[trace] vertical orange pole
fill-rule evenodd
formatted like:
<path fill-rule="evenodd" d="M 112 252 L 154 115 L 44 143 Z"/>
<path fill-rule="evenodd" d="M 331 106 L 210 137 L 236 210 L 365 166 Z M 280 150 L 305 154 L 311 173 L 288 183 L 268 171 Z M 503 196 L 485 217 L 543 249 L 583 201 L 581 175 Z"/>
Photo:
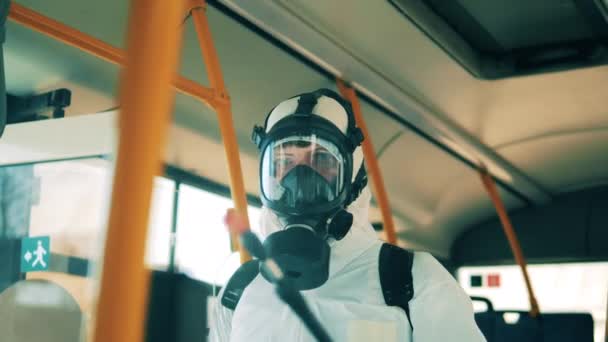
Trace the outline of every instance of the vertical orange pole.
<path fill-rule="evenodd" d="M 230 100 L 226 91 L 217 53 L 214 45 L 205 11 L 207 3 L 203 0 L 190 1 L 190 8 L 192 8 L 192 18 L 194 23 L 209 79 L 211 86 L 216 91 L 216 98 L 213 105 L 217 112 L 219 124 L 224 146 L 230 182 L 231 195 L 234 202 L 237 213 L 244 218 L 248 226 L 250 226 L 247 211 L 248 205 L 244 185 L 238 143 L 235 132 L 231 108 Z M 233 245 L 233 249 L 239 249 L 242 264 L 250 259 L 250 256 L 240 245 L 234 233 L 232 237 Z"/>
<path fill-rule="evenodd" d="M 531 308 L 530 313 L 531 317 L 536 317 L 540 313 L 538 304 L 536 299 L 527 270 L 526 263 L 522 250 L 515 232 L 504 205 L 501 199 L 496 186 L 494 180 L 486 170 L 480 172 L 481 179 L 495 207 L 514 256 L 521 269 L 527 289 Z"/>
<path fill-rule="evenodd" d="M 119 117 L 119 141 L 110 212 L 94 334 L 94 342 L 127 342 L 142 341 L 146 315 L 149 275 L 144 266 L 144 253 L 154 176 L 161 173 L 161 152 L 165 142 L 174 95 L 170 85 L 175 76 L 181 42 L 179 27 L 183 11 L 181 2 L 161 0 L 132 0 L 130 10 L 126 60 L 126 67 L 122 72 L 119 93 L 120 112 Z"/>
<path fill-rule="evenodd" d="M 360 105 L 358 98 L 354 89 L 346 84 L 341 80 L 337 78 L 337 85 L 341 94 L 351 103 L 356 121 L 357 125 L 362 131 L 365 138 L 362 144 L 362 148 L 366 164 L 372 183 L 372 189 L 379 206 L 382 214 L 386 240 L 393 245 L 397 242 L 393 218 L 391 212 L 390 204 L 388 198 L 383 179 L 378 163 L 369 132 L 361 111 Z"/>

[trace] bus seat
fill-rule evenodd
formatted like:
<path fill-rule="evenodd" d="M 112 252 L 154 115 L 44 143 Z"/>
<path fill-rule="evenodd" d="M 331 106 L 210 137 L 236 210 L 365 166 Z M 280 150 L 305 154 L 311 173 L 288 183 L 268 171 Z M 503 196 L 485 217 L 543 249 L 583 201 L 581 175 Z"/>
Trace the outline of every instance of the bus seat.
<path fill-rule="evenodd" d="M 570 341 L 593 342 L 594 338 L 594 325 L 592 316 L 588 313 L 549 313 L 547 314 L 542 314 L 543 324 L 543 334 L 546 341 Z"/>
<path fill-rule="evenodd" d="M 481 331 L 489 342 L 517 341 L 526 342 L 572 342 L 576 341 L 585 342 L 593 342 L 593 321 L 592 316 L 588 313 L 545 313 L 536 318 L 531 317 L 527 311 L 510 311 L 494 310 L 490 303 L 487 311 L 475 313 L 475 319 Z M 476 297 L 472 297 L 472 301 L 481 301 L 489 303 L 487 299 Z"/>
<path fill-rule="evenodd" d="M 44 280 L 22 280 L 8 288 L 0 294 L 0 329 L 3 341 L 20 342 L 42 341 L 49 342 L 79 342 L 83 325 L 81 308 L 71 294 L 62 287 L 52 282 Z"/>
<path fill-rule="evenodd" d="M 171 341 L 180 342 L 184 341 L 199 342 L 206 341 L 208 332 L 207 323 L 207 298 L 212 295 L 212 285 L 190 278 L 183 274 L 161 271 L 152 271 L 151 278 L 146 336 L 146 342 L 161 342 Z"/>
<path fill-rule="evenodd" d="M 495 322 L 493 305 L 488 299 L 481 297 L 471 297 L 471 300 L 475 302 L 483 302 L 486 306 L 486 311 L 482 312 L 475 313 L 475 320 L 479 328 L 482 332 L 488 341 L 490 342 L 491 338 L 494 334 Z"/>

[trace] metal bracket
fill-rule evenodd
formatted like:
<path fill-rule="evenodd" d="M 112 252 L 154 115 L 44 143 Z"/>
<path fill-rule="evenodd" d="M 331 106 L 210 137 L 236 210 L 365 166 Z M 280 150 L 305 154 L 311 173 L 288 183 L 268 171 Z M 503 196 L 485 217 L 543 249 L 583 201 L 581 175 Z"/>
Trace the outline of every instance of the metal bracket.
<path fill-rule="evenodd" d="M 7 124 L 41 120 L 51 118 L 61 118 L 65 116 L 64 109 L 71 104 L 71 91 L 67 89 L 59 89 L 42 94 L 27 96 L 18 96 L 7 94 Z"/>
<path fill-rule="evenodd" d="M 213 100 L 214 105 L 230 105 L 230 96 L 226 90 L 214 89 L 212 89 L 213 95 Z"/>

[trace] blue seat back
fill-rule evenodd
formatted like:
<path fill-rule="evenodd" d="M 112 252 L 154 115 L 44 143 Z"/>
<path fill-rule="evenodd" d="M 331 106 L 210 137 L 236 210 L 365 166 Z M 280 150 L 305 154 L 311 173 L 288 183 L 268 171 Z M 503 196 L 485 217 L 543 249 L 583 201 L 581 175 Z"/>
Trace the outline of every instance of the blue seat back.
<path fill-rule="evenodd" d="M 594 330 L 592 316 L 588 313 L 544 313 L 535 318 L 531 317 L 528 312 L 522 311 L 494 311 L 490 303 L 486 312 L 475 313 L 475 319 L 481 331 L 489 342 L 517 341 L 524 342 L 593 342 L 593 337 Z M 517 315 L 518 319 L 511 322 L 505 321 L 505 314 Z M 476 297 L 472 300 L 478 300 Z"/>

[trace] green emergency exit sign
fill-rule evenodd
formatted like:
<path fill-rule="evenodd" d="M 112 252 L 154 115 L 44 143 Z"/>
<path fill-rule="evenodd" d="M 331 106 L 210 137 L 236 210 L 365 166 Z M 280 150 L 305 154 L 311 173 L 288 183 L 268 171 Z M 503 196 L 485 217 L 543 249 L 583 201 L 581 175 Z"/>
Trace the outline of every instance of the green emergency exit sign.
<path fill-rule="evenodd" d="M 39 237 L 31 237 L 23 238 L 21 242 L 21 272 L 45 271 L 49 269 L 50 257 L 50 236 L 41 236 Z"/>

